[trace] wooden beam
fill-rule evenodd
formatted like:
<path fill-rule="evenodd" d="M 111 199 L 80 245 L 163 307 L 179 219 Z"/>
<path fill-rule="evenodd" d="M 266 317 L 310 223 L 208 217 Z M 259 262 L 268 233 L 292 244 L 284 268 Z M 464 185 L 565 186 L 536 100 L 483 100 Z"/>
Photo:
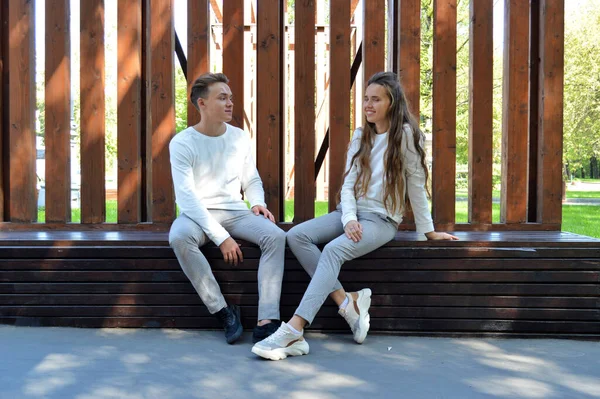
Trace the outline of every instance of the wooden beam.
<path fill-rule="evenodd" d="M 151 121 L 147 145 L 149 150 L 147 157 L 148 166 L 151 171 L 151 187 L 149 192 L 151 196 L 151 209 L 148 214 L 153 223 L 167 223 L 173 221 L 175 217 L 175 201 L 172 183 L 168 147 L 169 143 L 175 132 L 174 89 L 174 37 L 173 14 L 173 0 L 150 0 L 149 17 L 150 39 L 148 44 L 149 76 Z"/>
<path fill-rule="evenodd" d="M 562 174 L 563 126 L 564 62 L 564 0 L 541 0 L 540 45 L 539 44 L 541 58 L 539 76 L 539 118 L 538 177 L 538 188 L 537 192 L 538 200 L 537 218 L 539 222 L 560 224 L 562 220 Z"/>
<path fill-rule="evenodd" d="M 223 72 L 229 77 L 229 85 L 234 97 L 233 119 L 230 123 L 235 126 L 244 129 L 244 57 L 244 0 L 226 0 L 223 5 Z"/>
<path fill-rule="evenodd" d="M 528 124 L 529 40 L 529 3 L 518 0 L 506 0 L 505 5 L 505 19 L 504 58 L 502 148 L 503 157 L 502 162 L 501 223 L 523 223 L 527 221 L 528 149 Z"/>
<path fill-rule="evenodd" d="M 528 222 L 537 222 L 537 189 L 538 171 L 537 173 L 538 161 L 539 125 L 538 120 L 539 114 L 538 109 L 540 92 L 539 87 L 540 55 L 540 51 L 539 47 L 540 41 L 539 37 L 540 33 L 540 0 L 530 0 L 530 21 L 529 34 L 530 38 L 529 59 L 529 144 L 528 152 L 529 156 L 529 166 L 527 217 Z"/>
<path fill-rule="evenodd" d="M 191 94 L 191 88 L 195 80 L 202 74 L 209 72 L 210 68 L 209 56 L 210 24 L 210 5 L 208 0 L 199 0 L 195 1 L 188 1 L 188 50 L 187 54 L 188 66 L 187 74 L 188 90 L 188 108 L 187 115 L 188 125 L 192 126 L 200 121 L 200 114 L 189 99 Z"/>
<path fill-rule="evenodd" d="M 81 96 L 81 223 L 103 223 L 105 219 L 105 64 L 104 21 L 105 13 L 103 0 L 81 1 L 81 37 L 80 42 L 81 62 L 80 66 Z"/>
<path fill-rule="evenodd" d="M 8 67 L 10 76 L 8 88 L 9 92 L 9 153 L 9 171 L 10 221 L 15 222 L 31 222 L 36 220 L 37 216 L 36 191 L 36 172 L 35 167 L 36 157 L 35 114 L 35 85 L 34 80 L 35 70 L 34 63 L 35 59 L 34 44 L 34 2 L 28 1 L 12 1 L 8 10 L 9 48 L 9 62 Z"/>
<path fill-rule="evenodd" d="M 117 142 L 118 152 L 117 156 L 118 178 L 117 200 L 118 204 L 118 223 L 141 223 L 142 187 L 142 160 L 141 156 L 142 140 L 141 98 L 142 94 L 142 46 L 142 5 L 141 0 L 120 0 L 118 4 L 118 29 L 117 60 L 118 68 L 117 85 L 118 105 Z"/>
<path fill-rule="evenodd" d="M 315 1 L 295 2 L 295 16 L 294 87 L 295 92 L 294 101 L 295 106 L 294 113 L 295 146 L 294 151 L 295 166 L 294 207 L 294 222 L 298 223 L 314 217 L 315 186 L 314 166 L 315 146 L 315 20 Z"/>
<path fill-rule="evenodd" d="M 434 223 L 451 224 L 455 222 L 455 186 L 456 164 L 456 36 L 457 15 L 456 10 L 456 0 L 434 0 L 434 28 L 433 51 L 433 124 L 432 189 L 433 217 Z"/>
<path fill-rule="evenodd" d="M 385 31 L 385 0 L 370 0 L 364 2 L 364 12 L 363 51 L 363 75 L 365 87 L 369 78 L 375 73 L 385 70 L 385 42 L 386 38 Z"/>
<path fill-rule="evenodd" d="M 5 211 L 9 209 L 8 201 L 9 197 L 6 185 L 9 181 L 8 177 L 9 169 L 7 166 L 8 157 L 6 157 L 5 151 L 8 146 L 6 145 L 9 134 L 8 123 L 9 116 L 8 107 L 8 63 L 8 25 L 6 22 L 8 18 L 8 3 L 3 1 L 0 5 L 0 221 L 5 222 Z"/>
<path fill-rule="evenodd" d="M 351 57 L 350 48 L 350 4 L 345 0 L 330 0 L 330 68 L 330 72 L 329 131 L 329 188 L 328 195 L 329 211 L 335 210 L 338 201 L 337 196 L 342 184 L 345 165 L 345 155 L 350 137 L 350 84 L 351 80 L 350 71 L 350 61 Z"/>
<path fill-rule="evenodd" d="M 71 92 L 70 45 L 70 23 L 69 18 L 70 0 L 46 0 L 46 47 L 45 70 L 45 163 L 46 223 L 64 223 L 71 220 L 71 171 L 70 136 Z"/>
<path fill-rule="evenodd" d="M 257 165 L 263 184 L 267 206 L 274 215 L 277 222 L 284 220 L 284 190 L 283 113 L 283 48 L 284 44 L 283 29 L 283 10 L 280 0 L 263 0 L 257 4 L 257 87 L 270 89 L 257 91 L 256 127 L 257 153 Z"/>
<path fill-rule="evenodd" d="M 470 223 L 492 223 L 492 176 L 493 154 L 493 0 L 478 0 L 470 3 L 470 50 L 469 109 L 469 167 L 468 172 L 469 176 L 468 215 Z"/>

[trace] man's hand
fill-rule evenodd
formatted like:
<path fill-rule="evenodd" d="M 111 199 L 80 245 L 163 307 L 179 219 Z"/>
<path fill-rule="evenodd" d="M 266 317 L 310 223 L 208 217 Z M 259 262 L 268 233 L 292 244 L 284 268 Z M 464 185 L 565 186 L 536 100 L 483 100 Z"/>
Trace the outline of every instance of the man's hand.
<path fill-rule="evenodd" d="M 453 235 L 443 232 L 437 232 L 433 231 L 431 232 L 425 233 L 426 236 L 428 240 L 459 240 L 459 238 Z"/>
<path fill-rule="evenodd" d="M 356 243 L 360 241 L 362 238 L 362 233 L 363 229 L 361 224 L 357 221 L 351 220 L 344 227 L 344 231 L 346 236 L 354 242 Z"/>
<path fill-rule="evenodd" d="M 238 244 L 233 238 L 229 237 L 219 245 L 219 247 L 223 255 L 225 262 L 232 264 L 237 266 L 238 262 L 243 262 L 243 255 Z"/>
<path fill-rule="evenodd" d="M 265 218 L 269 219 L 270 221 L 275 222 L 274 216 L 273 215 L 267 208 L 260 205 L 256 205 L 250 209 L 256 215 L 263 214 Z"/>

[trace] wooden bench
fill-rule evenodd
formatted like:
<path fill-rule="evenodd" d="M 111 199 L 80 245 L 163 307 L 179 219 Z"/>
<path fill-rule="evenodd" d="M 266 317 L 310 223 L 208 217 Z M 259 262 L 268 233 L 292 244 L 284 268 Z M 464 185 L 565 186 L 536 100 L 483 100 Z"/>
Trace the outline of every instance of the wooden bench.
<path fill-rule="evenodd" d="M 372 290 L 371 327 L 373 332 L 430 335 L 482 335 L 600 337 L 600 240 L 563 232 L 459 232 L 460 242 L 427 242 L 413 232 L 399 232 L 394 241 L 368 255 L 344 265 L 340 278 L 346 289 L 354 290 L 369 286 Z M 207 311 L 179 266 L 167 241 L 167 233 L 147 231 L 48 231 L 41 232 L 0 231 L 0 323 L 27 326 L 217 328 L 219 324 Z M 216 276 L 228 301 L 241 305 L 245 328 L 252 328 L 257 314 L 257 291 L 256 276 L 260 251 L 255 245 L 243 243 L 244 263 L 236 267 L 223 263 L 219 249 L 208 245 L 203 251 L 211 261 Z M 282 316 L 285 320 L 292 315 L 308 283 L 308 276 L 288 250 L 281 307 Z M 335 305 L 328 299 L 311 328 L 327 331 L 347 330 L 345 323 L 337 314 Z"/>

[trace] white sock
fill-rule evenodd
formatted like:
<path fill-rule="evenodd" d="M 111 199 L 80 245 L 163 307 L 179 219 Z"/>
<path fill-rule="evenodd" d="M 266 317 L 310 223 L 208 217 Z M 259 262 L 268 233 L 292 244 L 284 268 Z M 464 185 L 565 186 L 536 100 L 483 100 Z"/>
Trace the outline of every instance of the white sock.
<path fill-rule="evenodd" d="M 349 301 L 348 297 L 346 297 L 342 304 L 339 307 L 340 310 L 345 310 L 349 303 Z"/>
<path fill-rule="evenodd" d="M 291 324 L 287 323 L 286 324 L 288 328 L 293 334 L 298 335 L 302 335 L 303 333 L 303 331 L 299 331 L 294 328 Z"/>

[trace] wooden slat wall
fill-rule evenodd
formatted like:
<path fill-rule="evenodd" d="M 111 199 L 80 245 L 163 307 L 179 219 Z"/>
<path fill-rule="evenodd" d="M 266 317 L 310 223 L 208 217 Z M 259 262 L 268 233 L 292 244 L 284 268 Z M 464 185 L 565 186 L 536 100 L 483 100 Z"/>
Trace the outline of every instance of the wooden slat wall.
<path fill-rule="evenodd" d="M 208 0 L 195 0 L 193 1 L 188 1 L 188 30 L 187 35 L 188 41 L 187 64 L 188 100 L 188 106 L 187 117 L 188 125 L 192 126 L 199 122 L 200 118 L 200 114 L 189 99 L 193 83 L 201 74 L 209 72 L 210 68 L 209 60 L 210 20 L 210 4 Z"/>
<path fill-rule="evenodd" d="M 294 128 L 295 147 L 294 152 L 295 165 L 294 222 L 298 223 L 314 217 L 315 185 L 314 167 L 315 151 L 315 41 L 315 1 L 295 2 L 295 46 L 294 89 L 295 93 Z"/>
<path fill-rule="evenodd" d="M 342 178 L 344 173 L 346 153 L 350 136 L 350 66 L 350 25 L 351 11 L 349 2 L 345 0 L 331 0 L 330 5 L 330 71 L 330 92 L 329 111 L 330 115 L 329 134 L 329 185 L 328 189 L 329 211 L 335 210 L 338 201 L 337 196 L 343 182 Z"/>
<path fill-rule="evenodd" d="M 244 52 L 244 0 L 228 0 L 223 3 L 223 72 L 229 77 L 229 83 L 234 99 L 233 117 L 230 123 L 235 126 L 244 129 L 244 73 L 245 61 L 243 56 Z"/>
<path fill-rule="evenodd" d="M 34 78 L 35 72 L 34 63 L 35 59 L 34 48 L 34 2 L 30 1 L 11 2 L 8 12 L 9 46 L 9 62 L 8 66 L 10 75 L 8 88 L 9 92 L 9 150 L 9 181 L 10 221 L 15 222 L 30 222 L 35 221 L 37 216 L 36 191 L 36 178 L 35 163 L 36 159 L 35 138 L 35 89 Z"/>
<path fill-rule="evenodd" d="M 456 0 L 434 0 L 434 14 L 433 63 L 433 138 L 432 161 L 432 214 L 435 223 L 439 224 L 452 225 L 455 221 L 456 132 L 456 27 L 457 23 Z"/>
<path fill-rule="evenodd" d="M 281 2 L 277 0 L 264 0 L 257 3 L 257 66 L 257 82 L 256 119 L 257 165 L 263 184 L 267 206 L 279 222 L 284 221 L 284 195 L 283 190 L 284 182 L 283 119 L 283 61 L 282 56 L 284 43 L 283 32 L 283 8 Z"/>
<path fill-rule="evenodd" d="M 363 3 L 364 16 L 363 47 L 363 73 L 365 89 L 369 78 L 375 73 L 385 70 L 385 42 L 386 38 L 385 31 L 385 0 L 365 0 Z"/>
<path fill-rule="evenodd" d="M 104 23 L 105 12 L 103 0 L 81 1 L 81 30 L 80 47 L 81 61 L 80 65 L 81 109 L 81 223 L 85 224 L 94 223 L 103 223 L 105 219 L 105 62 Z"/>
<path fill-rule="evenodd" d="M 71 171 L 70 138 L 71 91 L 70 44 L 70 0 L 46 0 L 46 49 L 53 49 L 46 52 L 45 67 L 45 144 L 46 149 L 45 162 L 46 222 L 65 223 L 71 221 Z"/>
<path fill-rule="evenodd" d="M 149 191 L 151 198 L 151 208 L 148 213 L 154 223 L 168 223 L 174 220 L 175 214 L 175 201 L 171 178 L 170 162 L 168 149 L 169 143 L 175 132 L 174 89 L 174 41 L 173 18 L 173 0 L 150 0 L 149 19 L 149 25 L 150 31 L 148 44 L 149 60 L 149 86 L 150 90 L 149 107 L 151 122 L 147 145 L 150 151 L 147 157 L 151 164 L 146 166 L 151 172 L 151 187 Z"/>
<path fill-rule="evenodd" d="M 8 73 L 7 62 L 8 24 L 5 22 L 8 18 L 8 5 L 5 1 L 0 4 L 0 222 L 5 222 L 5 210 L 10 208 L 4 204 L 8 197 L 8 191 L 5 191 L 5 184 L 8 180 L 5 175 L 9 172 L 5 162 L 6 158 L 4 153 L 6 140 L 8 136 L 8 124 L 6 123 L 8 112 L 6 112 L 8 101 L 6 101 L 8 94 L 7 85 L 8 81 L 7 77 Z"/>
<path fill-rule="evenodd" d="M 468 207 L 469 222 L 477 224 L 492 224 L 492 176 L 493 154 L 493 0 L 480 0 L 470 2 L 470 65 L 469 98 L 470 105 L 469 116 L 469 184 Z"/>
<path fill-rule="evenodd" d="M 529 39 L 529 2 L 517 0 L 506 0 L 505 5 L 504 69 L 503 94 L 502 179 L 501 202 L 501 222 L 510 223 L 523 223 L 527 221 L 528 149 L 528 111 Z"/>
<path fill-rule="evenodd" d="M 562 205 L 561 201 L 562 191 L 562 153 L 564 70 L 564 0 L 541 0 L 540 47 L 541 61 L 539 75 L 539 117 L 538 178 L 537 204 L 538 208 L 538 221 L 546 223 L 561 223 L 562 217 Z"/>
<path fill-rule="evenodd" d="M 117 65 L 118 117 L 117 136 L 118 158 L 117 162 L 118 172 L 118 223 L 138 223 L 142 221 L 142 160 L 141 156 L 142 140 L 142 121 L 141 117 L 142 99 L 142 7 L 141 0 L 119 0 L 118 5 L 118 28 Z"/>

